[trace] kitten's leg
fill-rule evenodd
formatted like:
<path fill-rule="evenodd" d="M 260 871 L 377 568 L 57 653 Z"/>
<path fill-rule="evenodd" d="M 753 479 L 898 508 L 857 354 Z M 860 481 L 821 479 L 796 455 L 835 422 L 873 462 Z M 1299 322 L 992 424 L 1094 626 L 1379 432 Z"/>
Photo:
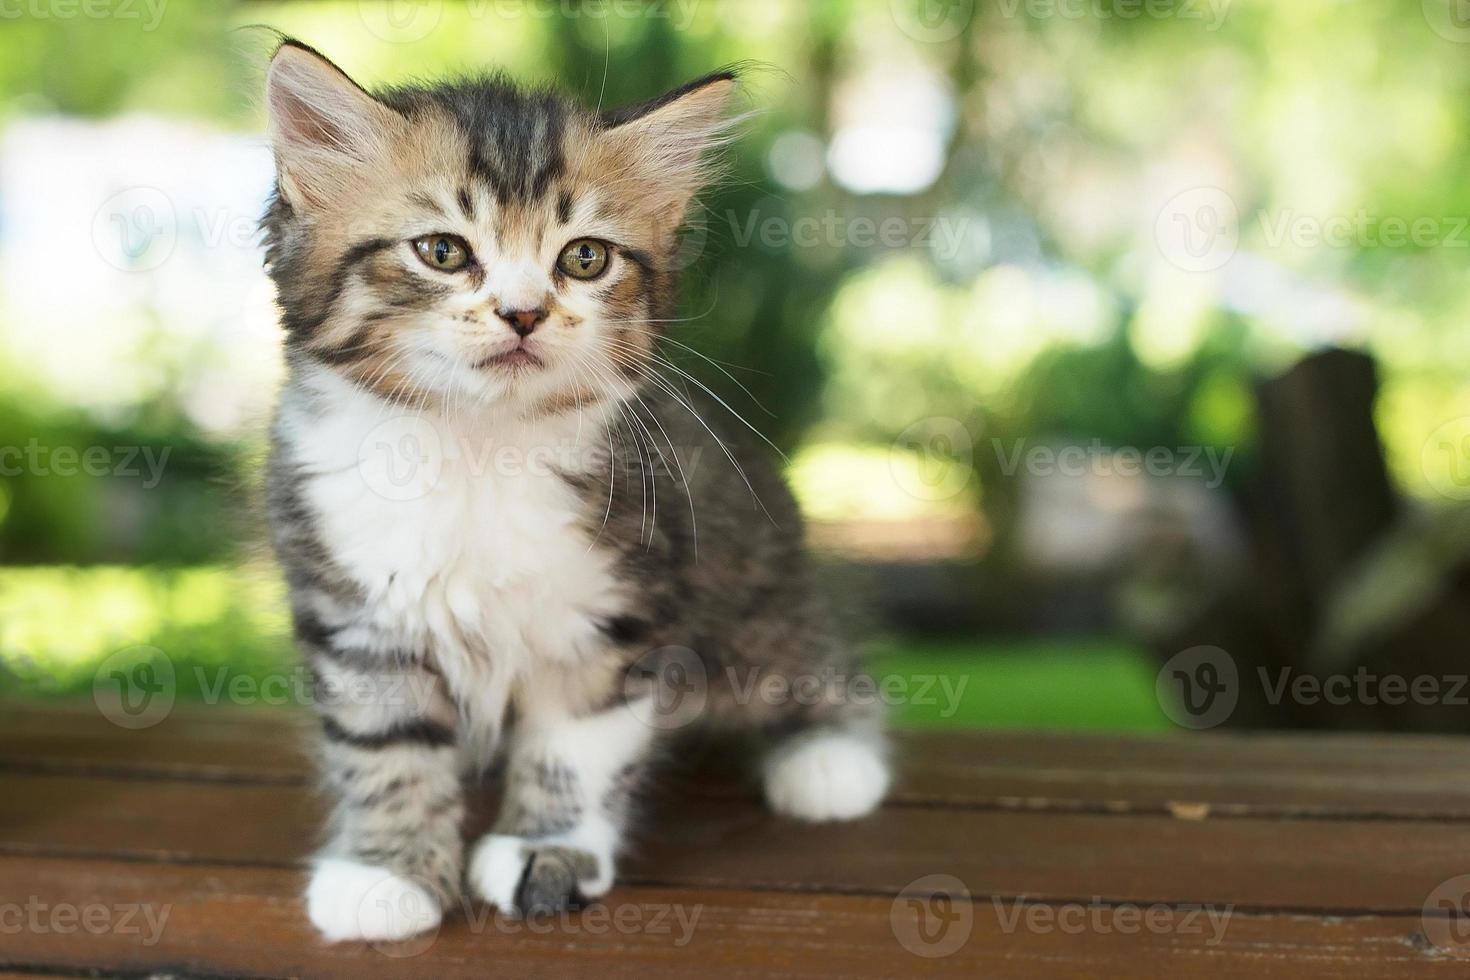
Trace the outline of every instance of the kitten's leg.
<path fill-rule="evenodd" d="M 445 907 L 458 896 L 461 871 L 463 803 L 455 735 L 456 713 L 439 677 L 424 666 L 376 660 L 362 650 L 342 650 L 324 638 L 306 645 L 315 682 L 315 702 L 323 728 L 322 758 L 328 787 L 337 797 L 330 842 L 316 859 L 306 897 L 309 917 L 328 940 L 395 940 L 437 927 Z"/>
<path fill-rule="evenodd" d="M 881 713 L 875 706 L 844 701 L 840 691 L 835 702 L 817 705 L 802 705 L 772 727 L 780 734 L 764 761 L 763 782 L 768 803 L 777 813 L 809 821 L 852 820 L 869 814 L 882 802 L 891 780 Z"/>
<path fill-rule="evenodd" d="M 470 859 L 468 878 L 473 888 L 490 903 L 511 913 L 532 914 L 572 907 L 582 899 L 604 895 L 613 883 L 615 863 L 633 790 L 645 764 L 654 731 L 627 704 L 593 715 L 533 727 L 514 735 L 507 772 L 505 799 L 495 829 L 481 840 Z"/>

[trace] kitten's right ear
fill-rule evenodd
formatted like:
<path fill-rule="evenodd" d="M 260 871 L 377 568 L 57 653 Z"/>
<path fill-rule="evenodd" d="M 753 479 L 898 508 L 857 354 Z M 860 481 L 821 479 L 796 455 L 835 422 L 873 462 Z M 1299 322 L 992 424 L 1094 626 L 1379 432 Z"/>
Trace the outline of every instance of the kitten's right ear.
<path fill-rule="evenodd" d="M 281 194 L 295 207 L 321 206 L 347 188 L 354 174 L 385 159 L 387 138 L 396 114 L 372 97 L 329 60 L 307 46 L 288 40 L 278 48 L 269 65 L 266 84 L 269 133 L 276 158 Z"/>

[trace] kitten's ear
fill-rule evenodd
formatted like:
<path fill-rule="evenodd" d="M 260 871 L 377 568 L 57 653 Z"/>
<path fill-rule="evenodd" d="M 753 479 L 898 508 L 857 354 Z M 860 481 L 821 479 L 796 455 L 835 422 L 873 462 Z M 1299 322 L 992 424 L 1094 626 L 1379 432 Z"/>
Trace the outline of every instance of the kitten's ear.
<path fill-rule="evenodd" d="M 387 135 L 396 115 L 353 82 L 344 72 L 311 48 L 289 40 L 276 50 L 267 73 L 267 102 L 270 136 L 277 162 L 281 192 L 294 207 L 320 206 L 347 186 L 353 174 L 384 159 Z"/>
<path fill-rule="evenodd" d="M 653 207 L 669 225 L 678 226 L 691 197 L 712 178 L 711 153 L 729 141 L 737 121 L 726 117 L 725 110 L 738 85 L 734 72 L 726 71 L 703 77 L 646 103 L 606 113 L 603 120 L 613 140 L 620 142 L 632 163 L 647 179 Z"/>

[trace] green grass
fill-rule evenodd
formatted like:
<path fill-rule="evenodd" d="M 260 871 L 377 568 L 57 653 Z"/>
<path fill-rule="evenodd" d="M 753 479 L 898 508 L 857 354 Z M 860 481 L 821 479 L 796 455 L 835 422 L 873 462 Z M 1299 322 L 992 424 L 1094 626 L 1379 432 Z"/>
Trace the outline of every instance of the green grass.
<path fill-rule="evenodd" d="M 86 568 L 52 567 L 0 569 L 0 686 L 30 698 L 91 696 L 97 672 L 141 659 L 133 647 L 156 647 L 172 668 L 176 697 L 183 701 L 212 700 L 233 689 L 247 691 L 294 691 L 301 675 L 291 645 L 280 583 L 269 566 L 208 567 L 173 570 L 111 567 Z M 1141 652 L 1121 643 L 1084 637 L 1076 640 L 941 642 L 901 639 L 874 644 L 872 662 L 880 697 L 891 706 L 895 723 L 906 727 L 1015 728 L 1139 731 L 1167 729 L 1170 725 L 1154 700 L 1154 668 Z M 269 676 L 276 688 L 255 687 Z"/>
<path fill-rule="evenodd" d="M 1155 699 L 1155 666 L 1142 651 L 1119 642 L 1082 637 L 1078 639 L 931 643 L 908 641 L 885 644 L 874 650 L 872 665 L 877 677 L 898 677 L 912 696 L 894 706 L 894 722 L 904 727 L 943 728 L 1033 728 L 1114 731 L 1159 731 L 1173 728 Z"/>

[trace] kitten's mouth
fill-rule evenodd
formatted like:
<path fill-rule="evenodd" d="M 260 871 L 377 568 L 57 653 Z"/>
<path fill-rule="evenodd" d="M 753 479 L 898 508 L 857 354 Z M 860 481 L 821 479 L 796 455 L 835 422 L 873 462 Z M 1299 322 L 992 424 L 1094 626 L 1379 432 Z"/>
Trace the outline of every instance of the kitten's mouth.
<path fill-rule="evenodd" d="M 482 359 L 471 366 L 476 370 L 481 370 L 495 368 L 508 369 L 514 371 L 527 370 L 544 366 L 542 359 L 525 347 L 519 346 L 510 350 Z"/>

